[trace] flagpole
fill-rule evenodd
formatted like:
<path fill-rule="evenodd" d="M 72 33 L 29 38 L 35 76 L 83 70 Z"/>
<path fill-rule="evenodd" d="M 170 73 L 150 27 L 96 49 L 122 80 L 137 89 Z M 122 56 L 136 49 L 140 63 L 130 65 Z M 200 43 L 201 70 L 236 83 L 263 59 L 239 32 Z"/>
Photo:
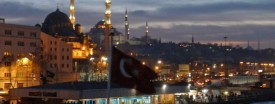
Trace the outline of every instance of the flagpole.
<path fill-rule="evenodd" d="M 108 78 L 107 93 L 107 104 L 110 104 L 110 95 L 111 81 L 111 68 L 112 64 L 111 66 L 112 62 L 111 63 L 112 59 L 112 54 L 113 40 L 114 31 L 112 27 L 111 29 L 110 36 L 110 45 L 108 62 L 109 62 L 108 65 Z"/>

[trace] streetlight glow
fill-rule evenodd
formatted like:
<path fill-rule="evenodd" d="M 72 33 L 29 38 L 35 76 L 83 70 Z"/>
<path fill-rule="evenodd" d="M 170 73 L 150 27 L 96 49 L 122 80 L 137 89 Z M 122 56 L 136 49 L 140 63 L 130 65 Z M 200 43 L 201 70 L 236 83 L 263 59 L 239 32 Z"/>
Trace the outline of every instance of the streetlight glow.
<path fill-rule="evenodd" d="M 160 60 L 159 59 L 157 63 L 160 64 L 163 62 Z"/>

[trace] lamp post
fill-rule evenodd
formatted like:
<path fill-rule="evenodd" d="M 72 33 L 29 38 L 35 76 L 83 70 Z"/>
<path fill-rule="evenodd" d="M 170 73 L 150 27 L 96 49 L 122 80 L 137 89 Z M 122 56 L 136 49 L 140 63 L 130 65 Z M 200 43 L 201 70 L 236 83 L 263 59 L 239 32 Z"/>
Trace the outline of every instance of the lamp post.
<path fill-rule="evenodd" d="M 225 47 L 224 54 L 224 66 L 225 74 L 225 78 L 228 79 L 228 70 L 226 66 L 227 66 L 227 62 L 226 64 L 227 58 L 227 49 L 226 42 L 228 37 L 225 36 L 224 39 L 225 44 L 224 47 Z"/>

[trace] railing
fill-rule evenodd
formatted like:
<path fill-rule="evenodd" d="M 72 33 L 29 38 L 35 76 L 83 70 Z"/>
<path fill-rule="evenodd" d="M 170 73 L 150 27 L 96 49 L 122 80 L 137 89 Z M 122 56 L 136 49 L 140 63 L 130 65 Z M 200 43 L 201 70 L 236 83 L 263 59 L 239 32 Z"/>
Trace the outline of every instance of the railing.
<path fill-rule="evenodd" d="M 238 96 L 234 95 L 224 96 L 215 96 L 215 98 L 213 97 L 208 96 L 207 99 L 199 100 L 193 100 L 189 98 L 186 98 L 186 100 L 188 103 L 189 104 L 249 104 L 255 102 L 271 101 L 275 101 L 275 94 L 274 96 L 275 90 L 268 90 L 266 91 L 252 91 L 248 93 L 243 94 Z"/>

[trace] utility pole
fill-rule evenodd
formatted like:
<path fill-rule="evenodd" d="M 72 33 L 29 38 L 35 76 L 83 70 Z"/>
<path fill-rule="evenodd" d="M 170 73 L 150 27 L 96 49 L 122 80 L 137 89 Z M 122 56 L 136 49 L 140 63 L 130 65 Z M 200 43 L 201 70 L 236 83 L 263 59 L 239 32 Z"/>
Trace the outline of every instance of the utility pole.
<path fill-rule="evenodd" d="M 224 39 L 225 45 L 224 46 L 225 50 L 224 51 L 224 63 L 225 77 L 227 81 L 228 79 L 228 74 L 227 61 L 227 45 L 226 44 L 228 36 L 227 38 L 225 35 Z"/>

